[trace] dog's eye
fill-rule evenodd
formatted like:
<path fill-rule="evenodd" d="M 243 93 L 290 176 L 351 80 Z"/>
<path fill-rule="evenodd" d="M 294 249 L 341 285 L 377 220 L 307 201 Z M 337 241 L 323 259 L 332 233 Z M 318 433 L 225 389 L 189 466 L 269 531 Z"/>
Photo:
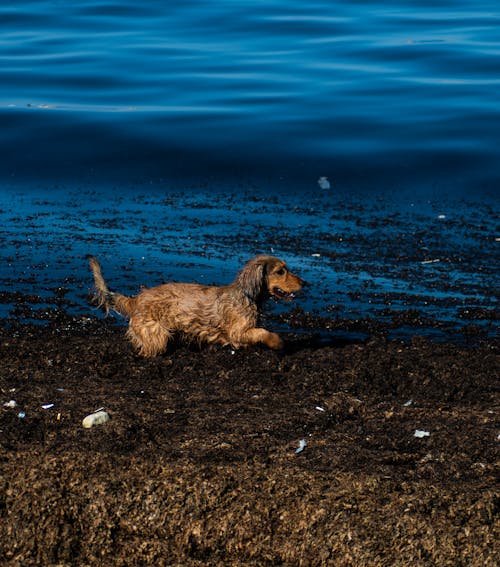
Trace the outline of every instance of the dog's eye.
<path fill-rule="evenodd" d="M 276 271 L 276 274 L 281 276 L 285 274 L 286 272 L 285 268 L 281 268 Z"/>

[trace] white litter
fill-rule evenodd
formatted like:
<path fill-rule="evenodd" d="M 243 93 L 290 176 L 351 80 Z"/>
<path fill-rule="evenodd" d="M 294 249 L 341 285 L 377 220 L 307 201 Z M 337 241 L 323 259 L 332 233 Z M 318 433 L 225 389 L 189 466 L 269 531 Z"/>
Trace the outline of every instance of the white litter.
<path fill-rule="evenodd" d="M 419 438 L 429 437 L 430 436 L 430 432 L 422 430 L 417 430 L 419 429 L 415 430 L 414 437 Z"/>
<path fill-rule="evenodd" d="M 22 419 L 26 417 L 26 413 L 24 411 L 20 411 L 18 414 L 18 418 Z"/>
<path fill-rule="evenodd" d="M 325 176 L 321 176 L 318 180 L 318 184 L 321 189 L 326 190 L 330 189 L 331 186 L 329 181 L 327 177 Z"/>
<path fill-rule="evenodd" d="M 17 406 L 17 402 L 14 400 L 10 400 L 10 401 L 3 404 L 5 408 L 15 408 Z"/>
<path fill-rule="evenodd" d="M 404 407 L 408 407 L 412 405 L 414 403 L 412 399 L 409 400 L 403 404 Z"/>
<path fill-rule="evenodd" d="M 437 218 L 441 220 L 442 220 L 446 219 L 446 215 L 442 214 L 439 214 Z"/>
<path fill-rule="evenodd" d="M 311 256 L 317 258 L 321 257 L 321 254 L 317 253 L 313 253 L 312 255 L 311 253 Z"/>
<path fill-rule="evenodd" d="M 324 412 L 326 411 L 325 408 L 324 408 L 320 406 L 316 406 L 315 409 L 319 411 Z"/>
<path fill-rule="evenodd" d="M 297 454 L 303 451 L 305 448 L 307 444 L 306 440 L 305 439 L 301 439 L 299 442 L 299 445 L 297 449 L 296 447 L 295 453 Z"/>
<path fill-rule="evenodd" d="M 42 409 L 46 410 L 51 408 L 55 405 L 52 403 L 48 404 L 41 405 Z"/>
<path fill-rule="evenodd" d="M 440 259 L 434 259 L 430 260 L 426 260 L 421 262 L 421 264 L 428 264 L 439 263 L 440 261 Z"/>
<path fill-rule="evenodd" d="M 106 411 L 100 410 L 88 415 L 83 419 L 82 424 L 84 428 L 90 428 L 96 425 L 102 424 L 110 420 L 109 414 Z"/>

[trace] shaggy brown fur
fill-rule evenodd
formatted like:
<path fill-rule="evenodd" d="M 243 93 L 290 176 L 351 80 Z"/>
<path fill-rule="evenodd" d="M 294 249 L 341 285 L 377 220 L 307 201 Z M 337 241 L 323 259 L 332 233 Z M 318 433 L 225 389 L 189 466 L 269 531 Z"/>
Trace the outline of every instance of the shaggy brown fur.
<path fill-rule="evenodd" d="M 149 357 L 155 356 L 165 351 L 168 342 L 175 333 L 203 342 L 231 345 L 235 348 L 262 343 L 273 349 L 281 349 L 284 343 L 277 334 L 256 326 L 260 308 L 267 297 L 292 299 L 306 282 L 289 271 L 284 262 L 274 256 L 262 255 L 251 259 L 237 276 L 232 284 L 220 287 L 186 283 L 170 283 L 143 290 L 134 298 L 110 291 L 102 275 L 100 265 L 94 256 L 90 258 L 90 266 L 94 276 L 96 292 L 94 301 L 107 312 L 111 309 L 129 319 L 128 337 L 142 356 Z"/>

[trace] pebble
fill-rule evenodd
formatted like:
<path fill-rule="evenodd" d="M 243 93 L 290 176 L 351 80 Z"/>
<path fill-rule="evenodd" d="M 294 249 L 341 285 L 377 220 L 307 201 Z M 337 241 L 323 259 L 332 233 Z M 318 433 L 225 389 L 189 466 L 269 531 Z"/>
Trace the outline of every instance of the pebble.
<path fill-rule="evenodd" d="M 416 429 L 418 430 L 415 430 L 414 437 L 421 438 L 427 437 L 431 435 L 430 434 L 428 431 L 420 430 Z"/>
<path fill-rule="evenodd" d="M 101 410 L 88 415 L 83 419 L 82 424 L 84 428 L 90 428 L 94 426 L 102 424 L 110 420 L 110 415 L 105 411 Z"/>

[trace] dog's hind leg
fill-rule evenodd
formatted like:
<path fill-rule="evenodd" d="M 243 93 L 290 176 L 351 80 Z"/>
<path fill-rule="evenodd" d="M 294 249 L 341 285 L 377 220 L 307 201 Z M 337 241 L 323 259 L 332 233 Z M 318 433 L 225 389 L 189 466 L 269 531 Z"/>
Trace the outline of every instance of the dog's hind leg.
<path fill-rule="evenodd" d="M 159 321 L 153 320 L 146 320 L 141 317 L 133 316 L 130 320 L 127 335 L 130 340 L 141 356 L 148 357 L 153 357 L 162 353 L 166 350 L 168 341 L 172 336 L 171 332 L 163 327 Z"/>

